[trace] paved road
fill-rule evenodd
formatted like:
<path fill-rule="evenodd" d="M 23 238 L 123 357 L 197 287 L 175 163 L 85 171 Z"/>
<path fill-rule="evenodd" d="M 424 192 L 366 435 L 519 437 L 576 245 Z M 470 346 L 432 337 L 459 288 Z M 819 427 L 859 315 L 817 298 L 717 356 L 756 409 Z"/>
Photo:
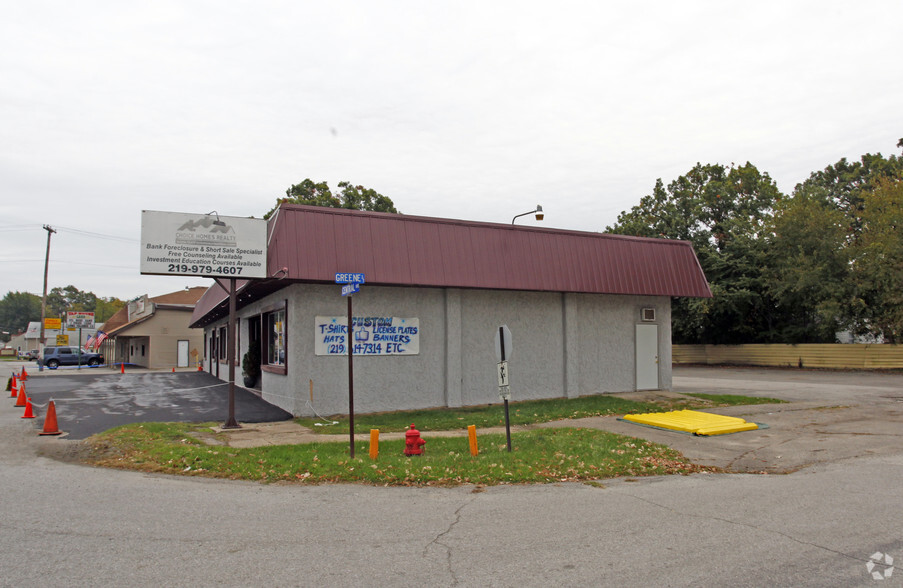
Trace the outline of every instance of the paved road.
<path fill-rule="evenodd" d="M 43 444 L 58 441 L 35 437 L 32 425 L 19 419 L 21 410 L 0 406 L 0 554 L 0 585 L 17 587 L 59 584 L 76 586 L 149 585 L 185 586 L 202 584 L 296 586 L 349 585 L 510 586 L 586 585 L 665 586 L 900 586 L 903 573 L 877 583 L 865 567 L 872 553 L 888 553 L 903 563 L 903 450 L 818 464 L 789 475 L 701 475 L 605 481 L 604 488 L 581 484 L 448 488 L 379 488 L 350 485 L 303 487 L 185 478 L 95 469 L 37 457 Z M 828 393 L 843 397 L 841 381 Z M 883 574 L 888 568 L 882 564 L 872 569 Z"/>

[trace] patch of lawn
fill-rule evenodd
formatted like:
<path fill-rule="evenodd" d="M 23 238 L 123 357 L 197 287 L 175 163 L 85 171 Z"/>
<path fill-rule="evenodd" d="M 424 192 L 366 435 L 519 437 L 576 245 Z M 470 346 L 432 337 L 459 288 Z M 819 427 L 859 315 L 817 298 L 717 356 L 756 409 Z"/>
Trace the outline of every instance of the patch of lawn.
<path fill-rule="evenodd" d="M 403 455 L 404 440 L 380 442 L 380 454 L 376 460 L 369 459 L 367 442 L 358 442 L 355 447 L 356 459 L 349 458 L 347 444 L 328 443 L 274 446 L 246 449 L 206 445 L 192 436 L 192 431 L 209 430 L 210 425 L 175 423 L 145 423 L 119 427 L 89 439 L 89 463 L 102 466 L 174 474 L 208 476 L 257 481 L 306 483 L 357 482 L 379 485 L 431 485 L 450 486 L 464 484 L 542 483 L 564 481 L 590 481 L 613 477 L 697 473 L 717 470 L 692 464 L 677 451 L 651 442 L 592 429 L 546 429 L 512 434 L 512 453 L 507 452 L 505 435 L 482 435 L 478 437 L 479 456 L 470 456 L 467 437 L 429 438 L 423 456 L 410 458 Z"/>
<path fill-rule="evenodd" d="M 555 399 L 514 402 L 509 404 L 510 421 L 512 425 L 523 425 L 596 416 L 618 415 L 744 404 L 760 404 L 766 402 L 784 402 L 776 399 L 731 395 L 692 394 L 670 399 L 664 402 L 637 402 L 610 395 L 599 395 L 568 399 Z M 459 408 L 445 408 L 355 415 L 355 432 L 364 432 L 370 429 L 378 429 L 382 432 L 400 432 L 406 430 L 412 422 L 421 430 L 432 431 L 464 429 L 469 425 L 475 425 L 478 429 L 505 425 L 503 404 L 498 404 Z M 348 434 L 348 420 L 347 415 L 330 416 L 330 421 L 338 421 L 337 425 L 317 426 L 318 419 L 304 418 L 294 419 L 300 424 L 318 433 Z"/>
<path fill-rule="evenodd" d="M 701 399 L 710 402 L 712 406 L 725 406 L 748 405 L 753 405 L 775 403 L 786 403 L 786 401 L 774 398 L 766 397 L 756 397 L 739 395 L 721 394 L 689 393 L 687 396 Z"/>
<path fill-rule="evenodd" d="M 494 404 L 459 408 L 444 408 L 355 415 L 355 431 L 364 431 L 375 428 L 383 432 L 398 432 L 406 430 L 412 422 L 420 429 L 433 431 L 462 429 L 472 424 L 479 428 L 505 426 L 503 403 Z M 535 400 L 508 403 L 511 425 L 520 425 L 573 418 L 643 412 L 656 409 L 654 404 L 627 400 L 611 396 L 598 395 L 572 399 Z M 348 415 L 338 415 L 329 418 L 340 423 L 329 426 L 315 426 L 317 419 L 297 418 L 296 422 L 320 433 L 348 434 Z"/>

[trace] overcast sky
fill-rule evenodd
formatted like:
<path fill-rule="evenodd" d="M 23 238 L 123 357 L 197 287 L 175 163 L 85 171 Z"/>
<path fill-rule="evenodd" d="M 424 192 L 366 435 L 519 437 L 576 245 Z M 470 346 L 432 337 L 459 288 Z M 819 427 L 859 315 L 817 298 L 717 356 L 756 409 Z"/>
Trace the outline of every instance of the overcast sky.
<path fill-rule="evenodd" d="M 788 193 L 813 170 L 869 152 L 898 153 L 897 140 L 903 136 L 903 75 L 900 60 L 903 1 L 662 2 L 345 2 L 259 1 L 5 2 L 0 32 L 0 294 L 13 290 L 41 294 L 47 225 L 53 227 L 48 288 L 71 284 L 102 296 L 158 295 L 211 281 L 201 278 L 140 276 L 138 268 L 141 209 L 261 217 L 291 185 L 307 178 L 335 185 L 344 179 L 388 195 L 405 214 L 509 223 L 514 215 L 543 205 L 546 227 L 601 231 L 651 190 L 657 177 L 669 182 L 698 163 L 754 163 Z M 540 224 L 526 216 L 517 223 Z"/>

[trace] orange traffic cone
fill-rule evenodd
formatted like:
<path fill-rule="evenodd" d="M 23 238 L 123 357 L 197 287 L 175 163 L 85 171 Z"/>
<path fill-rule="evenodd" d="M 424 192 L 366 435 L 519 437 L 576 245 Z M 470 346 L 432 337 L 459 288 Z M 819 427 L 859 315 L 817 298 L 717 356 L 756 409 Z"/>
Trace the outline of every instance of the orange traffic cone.
<path fill-rule="evenodd" d="M 43 430 L 39 435 L 59 435 L 63 431 L 59 431 L 54 401 L 51 399 L 48 404 L 47 412 L 44 423 Z"/>
<path fill-rule="evenodd" d="M 25 414 L 20 418 L 36 418 L 33 412 L 32 404 L 30 398 L 27 398 L 25 406 Z"/>
<path fill-rule="evenodd" d="M 175 367 L 172 368 L 172 373 L 175 373 Z"/>
<path fill-rule="evenodd" d="M 123 361 L 121 364 L 121 368 L 120 373 L 123 374 L 125 373 L 125 366 Z"/>
<path fill-rule="evenodd" d="M 21 370 L 21 374 L 19 379 L 22 381 L 26 381 L 28 377 L 27 373 L 24 366 L 23 366 Z"/>
<path fill-rule="evenodd" d="M 17 383 L 17 378 L 15 374 L 13 374 L 11 378 L 11 398 L 14 398 L 18 396 Z"/>
<path fill-rule="evenodd" d="M 22 407 L 26 406 L 26 398 L 24 385 L 19 388 L 19 394 L 18 392 L 17 400 L 14 406 L 17 407 Z"/>

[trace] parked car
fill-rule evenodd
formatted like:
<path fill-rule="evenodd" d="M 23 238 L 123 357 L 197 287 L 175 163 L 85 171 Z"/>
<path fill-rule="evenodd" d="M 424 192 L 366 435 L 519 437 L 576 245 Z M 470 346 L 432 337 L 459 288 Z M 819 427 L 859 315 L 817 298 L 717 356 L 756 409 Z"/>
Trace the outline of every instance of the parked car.
<path fill-rule="evenodd" d="M 100 354 L 86 351 L 74 346 L 46 346 L 39 358 L 38 363 L 51 369 L 55 369 L 60 366 L 79 365 L 86 365 L 92 367 L 98 366 L 103 363 L 103 359 Z"/>
<path fill-rule="evenodd" d="M 38 350 L 30 350 L 28 351 L 19 352 L 19 359 L 22 360 L 29 360 L 29 361 L 38 359 L 39 354 Z"/>

